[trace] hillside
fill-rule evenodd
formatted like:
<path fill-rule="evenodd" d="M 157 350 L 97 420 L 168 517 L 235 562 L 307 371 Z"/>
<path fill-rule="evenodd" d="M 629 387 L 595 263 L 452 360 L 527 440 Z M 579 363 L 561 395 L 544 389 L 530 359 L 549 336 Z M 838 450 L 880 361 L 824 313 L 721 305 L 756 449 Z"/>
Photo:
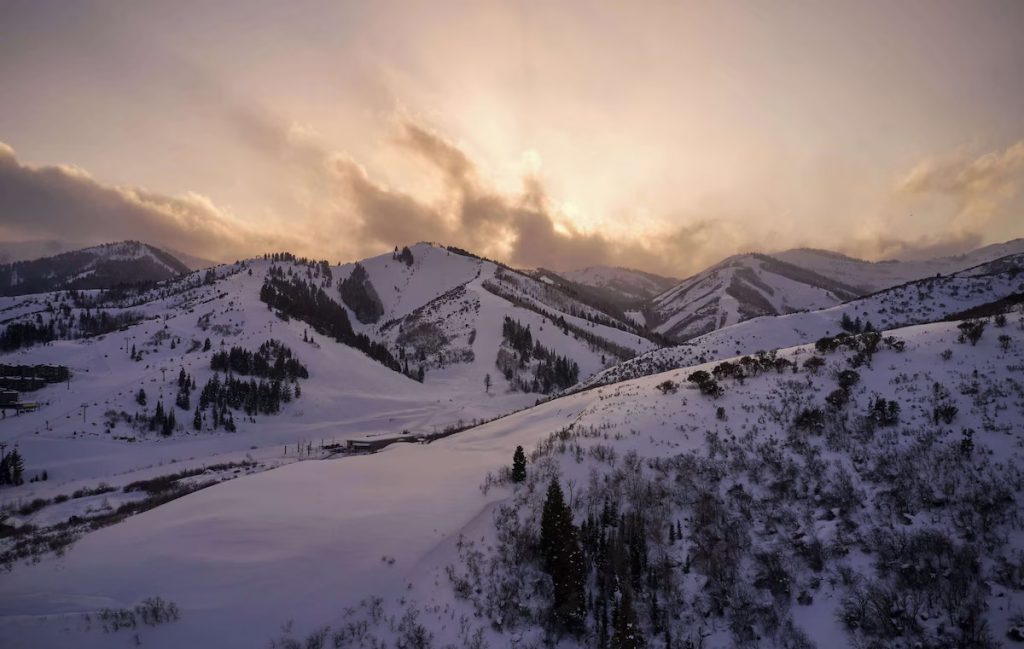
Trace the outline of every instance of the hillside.
<path fill-rule="evenodd" d="M 957 343 L 958 325 L 949 322 L 889 332 L 904 343 L 903 351 L 879 350 L 844 379 L 853 352 L 830 352 L 819 369 L 801 369 L 814 350 L 803 346 L 777 353 L 796 370 L 760 370 L 741 381 L 721 379 L 722 396 L 705 396 L 687 378 L 695 367 L 568 396 L 426 446 L 401 444 L 374 455 L 298 463 L 222 483 L 84 537 L 60 560 L 18 567 L 0 583 L 0 628 L 12 646 L 99 646 L 137 636 L 144 646 L 322 646 L 422 646 L 540 646 L 551 620 L 553 590 L 536 545 L 549 478 L 559 478 L 577 534 L 586 573 L 581 635 L 563 635 L 562 647 L 597 646 L 599 636 L 630 626 L 652 645 L 735 647 L 757 638 L 761 647 L 992 646 L 1013 627 L 1022 599 L 1017 538 L 1012 521 L 1019 517 L 1022 389 L 1012 370 L 1024 363 L 1024 339 L 1017 326 L 986 331 L 977 345 Z M 154 596 L 176 604 L 180 620 L 113 631 L 112 612 Z M 509 483 L 507 468 L 517 444 L 530 453 L 525 483 Z M 613 602 L 626 597 L 630 608 L 613 616 Z M 881 596 L 892 602 L 880 610 L 870 604 Z"/>
<path fill-rule="evenodd" d="M 948 319 L 988 305 L 997 305 L 1010 298 L 1024 298 L 1024 254 L 1016 254 L 945 276 L 914 281 L 825 309 L 779 316 L 755 318 L 710 332 L 677 346 L 655 350 L 620 364 L 592 377 L 580 387 L 606 384 L 732 356 L 815 342 L 819 338 L 843 333 L 844 317 L 851 325 L 883 330 Z M 1004 308 L 1014 303 L 1011 299 Z"/>
<path fill-rule="evenodd" d="M 32 475 L 46 470 L 51 480 L 87 479 L 187 457 L 207 457 L 256 448 L 280 455 L 280 444 L 414 433 L 429 434 L 515 410 L 633 355 L 654 349 L 655 345 L 624 325 L 524 275 L 428 243 L 411 247 L 412 264 L 384 255 L 359 262 L 382 307 L 375 323 L 360 323 L 338 290 L 356 265 L 332 266 L 292 258 L 254 259 L 199 272 L 139 290 L 60 292 L 0 299 L 0 365 L 61 364 L 71 368 L 72 381 L 23 395 L 43 407 L 3 421 L 0 441 L 19 444 Z M 281 342 L 308 368 L 309 379 L 295 381 L 303 394 L 271 415 L 234 412 L 235 435 L 215 423 L 214 411 L 204 411 L 199 431 L 192 426 L 198 395 L 218 372 L 211 368 L 212 355 L 236 347 L 253 352 L 270 339 Z M 260 298 L 270 276 L 318 289 L 349 326 L 349 334 L 318 321 L 270 308 Z M 146 429 L 158 403 L 177 414 L 173 433 L 168 436 Z M 502 335 L 506 318 L 530 332 L 530 349 L 517 349 Z M 189 408 L 174 408 L 182 370 L 191 378 Z M 149 394 L 145 406 L 135 401 L 140 386 Z"/>
<path fill-rule="evenodd" d="M 582 269 L 558 273 L 560 276 L 573 282 L 595 288 L 605 289 L 618 294 L 622 297 L 633 299 L 650 299 L 677 284 L 679 280 L 629 268 L 602 266 L 593 266 Z"/>
<path fill-rule="evenodd" d="M 647 308 L 647 323 L 654 331 L 676 341 L 683 341 L 757 316 L 776 315 L 831 306 L 858 296 L 860 292 L 847 284 L 818 275 L 812 271 L 759 254 L 746 254 L 731 257 L 685 280 L 654 298 Z"/>
<path fill-rule="evenodd" d="M 163 281 L 190 272 L 188 267 L 170 254 L 150 245 L 134 241 L 125 241 L 67 252 L 52 256 L 0 265 L 0 295 L 10 296 L 49 292 L 59 290 L 108 288 L 125 284 Z"/>
<path fill-rule="evenodd" d="M 869 262 L 828 251 L 812 249 L 796 249 L 771 254 L 775 258 L 856 287 L 864 293 L 874 292 L 911 281 L 953 273 L 1004 257 L 1024 252 L 1024 239 L 1016 239 L 1007 242 L 985 246 L 964 254 L 917 261 L 890 261 Z"/>

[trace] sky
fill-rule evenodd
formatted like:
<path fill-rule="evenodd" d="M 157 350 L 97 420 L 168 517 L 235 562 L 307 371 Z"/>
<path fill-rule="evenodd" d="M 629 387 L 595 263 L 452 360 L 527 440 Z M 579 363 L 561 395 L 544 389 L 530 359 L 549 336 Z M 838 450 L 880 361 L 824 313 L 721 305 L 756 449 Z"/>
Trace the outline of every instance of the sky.
<path fill-rule="evenodd" d="M 0 0 L 0 241 L 59 240 L 85 244 L 132 238 L 221 262 L 278 249 L 333 261 L 355 260 L 423 240 L 455 245 L 523 267 L 570 269 L 599 264 L 622 265 L 682 277 L 732 254 L 811 246 L 873 260 L 952 254 L 1024 235 L 1024 7 L 1020 1 L 690 2 L 505 2 L 133 1 Z"/>

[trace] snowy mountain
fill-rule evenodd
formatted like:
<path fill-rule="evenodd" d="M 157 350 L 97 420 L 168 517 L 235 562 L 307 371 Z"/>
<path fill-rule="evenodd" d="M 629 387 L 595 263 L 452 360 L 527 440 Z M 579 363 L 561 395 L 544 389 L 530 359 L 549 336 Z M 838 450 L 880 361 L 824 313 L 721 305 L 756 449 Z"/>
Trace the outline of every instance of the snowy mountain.
<path fill-rule="evenodd" d="M 672 340 L 683 341 L 757 316 L 776 315 L 835 305 L 862 294 L 857 288 L 762 254 L 745 254 L 731 257 L 685 280 L 654 298 L 646 310 L 648 327 Z"/>
<path fill-rule="evenodd" d="M 679 280 L 637 270 L 619 267 L 593 266 L 582 269 L 558 273 L 562 277 L 578 284 L 602 289 L 606 289 L 623 297 L 642 300 L 652 298 L 677 284 Z"/>
<path fill-rule="evenodd" d="M 24 411 L 0 419 L 7 478 L 17 449 L 23 485 L 0 484 L 0 645 L 14 647 L 188 646 L 359 647 L 600 647 L 632 634 L 650 647 L 992 647 L 1024 622 L 1018 526 L 1021 517 L 1024 336 L 1024 254 L 1005 257 L 945 276 L 920 280 L 836 304 L 836 283 L 762 255 L 733 258 L 701 275 L 723 309 L 765 301 L 777 312 L 731 324 L 662 350 L 635 326 L 561 278 L 514 270 L 456 249 L 426 243 L 341 266 L 279 254 L 177 276 L 151 286 L 0 297 L 0 382 L 31 383 L 39 366 L 66 365 L 72 376 L 18 395 Z M 525 448 L 525 477 L 510 469 L 517 446 Z M 785 313 L 820 299 L 828 308 Z"/>
<path fill-rule="evenodd" d="M 621 323 L 543 283 L 490 262 L 425 243 L 411 247 L 408 263 L 389 254 L 338 267 L 287 256 L 241 261 L 133 290 L 60 292 L 0 298 L 0 365 L 58 364 L 70 367 L 73 378 L 67 386 L 49 386 L 26 396 L 46 406 L 3 423 L 4 440 L 19 443 L 38 471 L 47 470 L 52 479 L 96 478 L 112 464 L 125 470 L 198 453 L 240 451 L 256 444 L 402 433 L 430 434 L 519 409 L 625 359 L 657 347 L 626 323 Z M 200 431 L 191 426 L 198 392 L 219 373 L 211 367 L 211 355 L 237 347 L 253 352 L 270 339 L 284 343 L 308 368 L 310 379 L 298 382 L 303 398 L 283 406 L 279 415 L 235 417 L 238 434 L 224 435 L 220 410 L 200 412 Z M 189 409 L 179 409 L 171 440 L 139 424 L 161 403 L 169 410 L 180 394 L 178 376 L 183 369 L 195 385 Z M 361 323 L 340 290 L 358 267 L 380 305 L 375 322 Z M 332 318 L 326 321 L 297 302 L 266 302 L 267 286 L 317 295 Z M 506 320 L 529 333 L 529 350 L 507 336 Z M 53 444 L 75 446 L 74 461 L 48 457 Z M 151 395 L 146 406 L 135 402 L 140 386 Z"/>
<path fill-rule="evenodd" d="M 620 364 L 594 376 L 579 387 L 584 388 L 611 383 L 736 355 L 749 355 L 760 351 L 811 343 L 825 336 L 834 336 L 845 331 L 884 330 L 956 318 L 988 316 L 1024 301 L 1024 254 L 1015 254 L 946 276 L 929 278 L 907 283 L 829 308 L 785 315 L 754 318 L 701 335 L 680 345 L 652 351 Z M 844 319 L 850 328 L 843 330 Z"/>
<path fill-rule="evenodd" d="M 49 257 L 87 247 L 86 245 L 57 240 L 26 240 L 24 241 L 0 241 L 0 264 L 6 264 L 21 261 L 31 260 L 45 257 Z"/>
<path fill-rule="evenodd" d="M 127 241 L 97 246 L 63 253 L 54 256 L 0 265 L 0 295 L 20 295 L 58 290 L 107 288 L 123 284 L 143 282 L 158 282 L 188 273 L 190 269 L 172 255 L 153 246 L 135 241 Z"/>
<path fill-rule="evenodd" d="M 863 293 L 873 292 L 911 281 L 939 275 L 946 275 L 1014 254 L 1024 253 L 1024 239 L 1017 239 L 1006 242 L 985 246 L 965 254 L 917 261 L 891 261 L 869 262 L 828 251 L 812 249 L 797 249 L 771 254 L 777 259 L 812 271 L 821 275 L 856 287 Z"/>

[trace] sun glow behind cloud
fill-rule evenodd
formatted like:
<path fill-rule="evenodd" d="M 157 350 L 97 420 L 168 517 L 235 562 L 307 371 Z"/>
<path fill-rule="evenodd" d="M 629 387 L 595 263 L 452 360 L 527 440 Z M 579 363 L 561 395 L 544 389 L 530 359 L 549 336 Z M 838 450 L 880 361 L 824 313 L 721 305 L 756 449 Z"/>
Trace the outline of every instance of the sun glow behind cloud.
<path fill-rule="evenodd" d="M 226 255 L 260 253 L 269 240 L 307 254 L 342 259 L 379 252 L 414 239 L 443 239 L 523 264 L 623 263 L 680 275 L 734 252 L 814 245 L 876 258 L 958 248 L 1022 235 L 1019 154 L 1024 108 L 1024 47 L 1018 39 L 1024 8 L 1014 3 L 835 3 L 830 5 L 735 3 L 325 3 L 303 0 L 295 3 L 248 3 L 243 22 L 229 5 L 136 3 L 112 13 L 103 3 L 18 5 L 5 22 L 16 27 L 0 60 L 0 80 L 9 92 L 0 119 L 0 138 L 16 150 L 20 181 L 53 176 L 45 164 L 75 165 L 105 187 L 180 199 L 198 214 L 227 214 L 242 227 L 229 244 L 207 246 Z M 12 203 L 9 191 L 0 237 L 59 237 L 59 213 L 30 219 L 29 206 Z M 105 220 L 95 236 L 117 239 L 135 226 Z"/>

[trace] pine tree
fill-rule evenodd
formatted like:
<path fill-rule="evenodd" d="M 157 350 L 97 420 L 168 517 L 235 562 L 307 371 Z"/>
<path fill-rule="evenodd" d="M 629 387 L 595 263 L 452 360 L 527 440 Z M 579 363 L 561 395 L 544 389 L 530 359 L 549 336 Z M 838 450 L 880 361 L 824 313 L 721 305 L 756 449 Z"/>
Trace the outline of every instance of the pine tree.
<path fill-rule="evenodd" d="M 209 338 L 206 338 L 204 342 L 203 349 L 204 352 L 212 350 L 211 349 L 211 342 Z"/>
<path fill-rule="evenodd" d="M 617 607 L 613 622 L 614 631 L 611 642 L 612 649 L 642 649 L 645 645 L 644 639 L 638 627 L 636 615 L 633 605 L 632 595 L 629 588 L 625 587 L 621 592 L 621 597 Z"/>
<path fill-rule="evenodd" d="M 577 531 L 572 521 L 572 514 L 565 502 L 562 491 L 557 479 L 552 479 L 542 513 L 541 528 L 541 552 L 545 571 L 551 576 L 553 585 L 552 622 L 557 626 L 573 632 L 581 631 L 585 614 L 585 586 L 586 570 L 584 556 L 579 544 Z"/>
<path fill-rule="evenodd" d="M 556 558 L 561 539 L 561 518 L 565 509 L 564 496 L 557 478 L 552 478 L 547 493 L 542 513 L 541 525 L 540 548 L 545 571 L 551 574 L 553 564 Z"/>
<path fill-rule="evenodd" d="M 491 376 L 488 372 L 484 377 L 485 393 L 489 393 L 492 383 Z"/>
<path fill-rule="evenodd" d="M 195 410 L 193 421 L 193 426 L 194 430 L 198 431 L 202 431 L 202 417 L 201 412 L 199 407 L 197 406 Z"/>
<path fill-rule="evenodd" d="M 141 406 L 146 406 L 147 401 L 147 397 L 144 389 L 140 388 L 136 396 L 136 402 Z"/>
<path fill-rule="evenodd" d="M 172 408 L 169 413 L 163 418 L 163 423 L 161 431 L 164 436 L 170 436 L 173 432 L 176 425 L 176 420 L 174 411 Z"/>
<path fill-rule="evenodd" d="M 516 447 L 513 458 L 512 471 L 512 481 L 518 483 L 525 481 L 526 477 L 526 460 L 523 448 L 521 445 Z"/>
<path fill-rule="evenodd" d="M 176 401 L 176 405 L 183 410 L 187 410 L 191 409 L 189 392 L 188 389 L 183 387 L 179 392 Z"/>
<path fill-rule="evenodd" d="M 11 484 L 16 485 L 22 484 L 23 480 L 24 464 L 21 456 L 18 450 L 14 449 L 11 453 L 8 459 L 10 468 L 10 478 Z"/>

